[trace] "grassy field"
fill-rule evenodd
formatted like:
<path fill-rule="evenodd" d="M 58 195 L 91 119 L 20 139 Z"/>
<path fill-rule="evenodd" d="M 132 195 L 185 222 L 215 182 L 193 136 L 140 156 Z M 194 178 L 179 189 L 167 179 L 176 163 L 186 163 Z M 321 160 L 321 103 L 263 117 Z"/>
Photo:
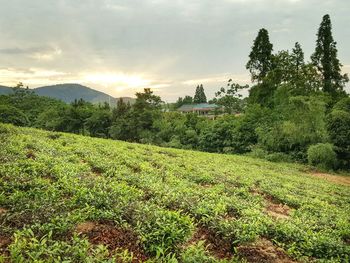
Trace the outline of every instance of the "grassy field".
<path fill-rule="evenodd" d="M 223 155 L 171 149 L 43 131 L 0 124 L 0 262 L 137 262 L 141 261 L 158 262 L 350 262 L 350 180 L 346 177 L 311 173 L 308 167 L 291 164 L 278 164 L 242 156 Z"/>

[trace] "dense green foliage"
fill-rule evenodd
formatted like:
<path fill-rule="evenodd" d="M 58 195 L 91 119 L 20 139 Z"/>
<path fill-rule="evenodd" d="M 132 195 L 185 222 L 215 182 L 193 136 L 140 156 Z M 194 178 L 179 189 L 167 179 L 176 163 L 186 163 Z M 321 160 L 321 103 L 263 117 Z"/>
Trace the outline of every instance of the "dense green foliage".
<path fill-rule="evenodd" d="M 243 156 L 214 154 L 157 147 L 39 130 L 31 128 L 17 128 L 0 123 L 0 238 L 7 241 L 5 248 L 0 246 L 0 261 L 9 258 L 15 262 L 112 262 L 113 258 L 125 262 L 135 262 L 136 258 L 152 262 L 236 262 L 246 255 L 242 251 L 246 248 L 254 249 L 254 242 L 271 239 L 273 246 L 283 248 L 284 252 L 279 251 L 274 257 L 285 253 L 295 259 L 325 262 L 346 262 L 350 259 L 349 186 L 339 184 L 316 178 L 305 172 L 306 167 L 293 164 L 278 164 Z M 126 234 L 139 247 L 138 251 L 122 238 Z M 225 249 L 225 260 L 215 250 Z M 279 207 L 285 214 L 279 212 L 273 207 Z M 113 246 L 121 238 L 123 242 Z"/>
<path fill-rule="evenodd" d="M 316 166 L 321 169 L 332 169 L 337 166 L 336 165 L 336 154 L 333 149 L 333 145 L 332 145 L 328 143 L 322 144 L 324 143 L 320 143 L 310 146 L 307 152 L 309 164 Z"/>
<path fill-rule="evenodd" d="M 339 101 L 334 107 L 331 113 L 329 114 L 327 122 L 329 134 L 331 141 L 335 146 L 335 151 L 337 152 L 338 158 L 341 163 L 340 167 L 346 167 L 350 168 L 350 108 L 350 98 L 348 97 Z"/>

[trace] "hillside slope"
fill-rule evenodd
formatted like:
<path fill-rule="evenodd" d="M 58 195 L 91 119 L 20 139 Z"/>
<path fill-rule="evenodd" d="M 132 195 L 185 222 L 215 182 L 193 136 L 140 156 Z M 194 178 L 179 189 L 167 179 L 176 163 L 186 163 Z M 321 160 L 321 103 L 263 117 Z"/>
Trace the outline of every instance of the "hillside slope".
<path fill-rule="evenodd" d="M 250 262 L 292 262 L 299 260 L 346 262 L 350 259 L 350 187 L 347 180 L 331 182 L 308 174 L 304 165 L 278 164 L 241 156 L 214 154 L 163 148 L 38 130 L 0 124 L 0 245 L 1 257 L 24 262 L 39 260 L 69 260 L 77 262 L 100 262 L 113 257 L 125 262 L 156 261 L 156 257 L 164 262 L 239 262 L 243 260 Z"/>

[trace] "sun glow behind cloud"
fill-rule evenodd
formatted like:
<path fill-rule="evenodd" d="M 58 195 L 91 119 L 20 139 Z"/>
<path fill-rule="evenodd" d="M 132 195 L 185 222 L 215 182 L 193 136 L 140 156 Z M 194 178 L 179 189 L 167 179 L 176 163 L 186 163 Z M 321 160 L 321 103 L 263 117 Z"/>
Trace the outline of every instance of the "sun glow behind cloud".
<path fill-rule="evenodd" d="M 118 91 L 124 90 L 130 88 L 143 88 L 151 85 L 152 81 L 140 75 L 129 75 L 121 73 L 87 73 L 83 74 L 83 82 L 95 84 L 107 87 L 109 87 L 113 86 Z"/>
<path fill-rule="evenodd" d="M 76 83 L 95 88 L 114 96 L 121 96 L 125 95 L 132 96 L 138 91 L 140 91 L 145 88 L 151 88 L 154 90 L 159 90 L 170 85 L 169 83 L 164 83 L 163 81 L 154 79 L 143 74 L 131 74 L 112 72 L 96 71 L 76 73 L 70 73 L 40 68 L 31 68 L 27 69 L 13 68 L 0 68 L 0 73 L 1 77 L 0 81 L 0 85 L 13 86 L 20 82 L 22 82 L 32 88 L 49 85 L 64 83 Z"/>

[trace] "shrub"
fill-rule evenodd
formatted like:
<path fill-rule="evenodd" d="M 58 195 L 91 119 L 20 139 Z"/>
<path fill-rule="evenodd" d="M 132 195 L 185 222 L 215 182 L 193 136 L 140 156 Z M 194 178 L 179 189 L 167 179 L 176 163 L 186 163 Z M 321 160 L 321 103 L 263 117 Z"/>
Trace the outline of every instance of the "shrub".
<path fill-rule="evenodd" d="M 24 126 L 28 124 L 28 119 L 26 115 L 20 110 L 15 107 L 6 105 L 0 105 L 0 122 L 14 124 L 20 126 Z"/>
<path fill-rule="evenodd" d="M 341 168 L 350 168 L 350 113 L 343 110 L 334 110 L 328 115 L 327 122 L 327 126 L 331 142 L 335 145 L 338 159 L 340 163 Z"/>
<path fill-rule="evenodd" d="M 10 124 L 4 124 L 0 123 L 0 135 L 5 134 L 3 135 L 12 134 L 16 134 L 17 132 L 17 130 Z"/>
<path fill-rule="evenodd" d="M 268 153 L 268 152 L 263 149 L 262 149 L 258 147 L 254 147 L 255 148 L 252 148 L 251 152 L 250 152 L 246 155 L 256 158 L 264 159 Z"/>
<path fill-rule="evenodd" d="M 203 240 L 202 240 L 197 243 L 192 244 L 184 250 L 184 251 L 181 255 L 181 262 L 188 263 L 204 262 L 209 263 L 213 263 L 218 262 L 214 257 L 210 256 L 206 248 Z"/>
<path fill-rule="evenodd" d="M 318 168 L 327 170 L 335 168 L 337 159 L 336 158 L 336 154 L 334 150 L 333 149 L 333 145 L 328 143 L 317 143 L 319 144 L 311 145 L 309 148 L 307 152 L 309 164 L 318 167 Z"/>
<path fill-rule="evenodd" d="M 109 254 L 106 246 L 100 245 L 94 248 L 86 239 L 82 239 L 75 235 L 69 240 L 65 241 L 60 241 L 52 239 L 52 233 L 51 231 L 47 234 L 43 236 L 36 236 L 33 231 L 30 229 L 25 229 L 14 234 L 14 242 L 9 246 L 9 250 L 11 262 L 92 262 L 114 262 L 113 259 L 109 259 Z"/>
<path fill-rule="evenodd" d="M 176 250 L 177 245 L 187 240 L 193 231 L 194 226 L 190 217 L 182 215 L 178 211 L 156 210 L 158 207 L 145 207 L 140 215 L 141 217 L 137 223 L 137 229 L 145 246 L 147 253 L 148 251 L 151 255 L 164 256 Z"/>
<path fill-rule="evenodd" d="M 284 153 L 278 152 L 274 153 L 272 153 L 267 155 L 265 158 L 267 160 L 273 162 L 291 162 L 292 160 L 292 158 L 288 155 Z"/>
<path fill-rule="evenodd" d="M 348 97 L 341 99 L 339 102 L 338 101 L 334 107 L 334 110 L 340 110 L 345 111 L 350 113 L 350 97 Z"/>

